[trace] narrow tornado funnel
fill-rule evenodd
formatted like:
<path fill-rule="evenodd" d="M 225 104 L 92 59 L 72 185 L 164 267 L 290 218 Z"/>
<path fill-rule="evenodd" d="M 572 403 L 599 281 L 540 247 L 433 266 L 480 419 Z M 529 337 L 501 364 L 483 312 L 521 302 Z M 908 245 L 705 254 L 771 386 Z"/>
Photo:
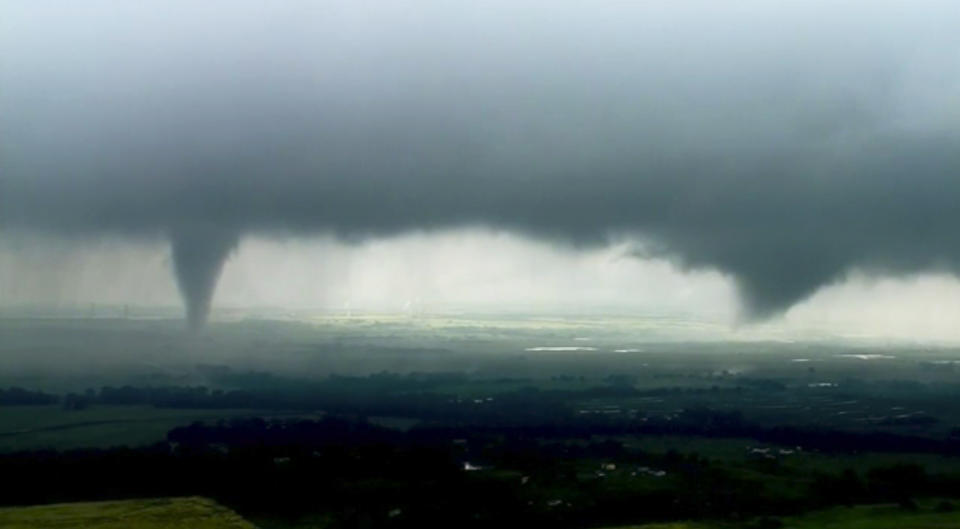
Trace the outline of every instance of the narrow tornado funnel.
<path fill-rule="evenodd" d="M 190 331 L 195 332 L 201 330 L 207 321 L 216 285 L 224 262 L 237 243 L 237 237 L 235 232 L 216 227 L 209 226 L 195 227 L 179 228 L 171 232 L 172 252 L 178 286 L 185 303 L 187 324 Z"/>

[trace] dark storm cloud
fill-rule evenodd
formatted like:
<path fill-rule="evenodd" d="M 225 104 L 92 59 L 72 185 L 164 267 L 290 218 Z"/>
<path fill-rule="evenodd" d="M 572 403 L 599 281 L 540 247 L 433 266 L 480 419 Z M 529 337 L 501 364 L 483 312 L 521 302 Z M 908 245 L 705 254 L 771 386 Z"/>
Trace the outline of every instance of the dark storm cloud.
<path fill-rule="evenodd" d="M 628 4 L 569 2 L 530 3 L 262 3 L 114 2 L 4 4 L 0 35 L 1 223 L 13 227 L 75 234 L 120 232 L 135 236 L 166 234 L 173 239 L 179 282 L 195 311 L 204 312 L 222 260 L 242 234 L 326 231 L 351 239 L 462 225 L 489 225 L 573 245 L 604 244 L 612 234 L 639 237 L 646 251 L 668 256 L 683 266 L 717 268 L 735 278 L 750 316 L 776 314 L 856 266 L 891 274 L 959 267 L 960 80 L 960 10 L 954 2 L 901 3 L 643 2 Z"/>

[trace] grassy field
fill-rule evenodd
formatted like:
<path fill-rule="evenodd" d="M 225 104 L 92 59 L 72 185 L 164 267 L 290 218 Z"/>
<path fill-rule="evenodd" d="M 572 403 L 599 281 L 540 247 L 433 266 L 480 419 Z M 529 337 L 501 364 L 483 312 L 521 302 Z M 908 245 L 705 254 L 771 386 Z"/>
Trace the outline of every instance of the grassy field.
<path fill-rule="evenodd" d="M 87 529 L 172 529 L 176 528 L 207 529 L 256 529 L 251 524 L 232 511 L 208 499 L 193 497 L 179 498 L 60 504 L 14 508 L 0 508 L 0 527 L 7 529 L 58 529 L 80 527 Z"/>
<path fill-rule="evenodd" d="M 672 449 L 685 454 L 695 453 L 716 463 L 742 465 L 749 461 L 757 462 L 758 458 L 751 458 L 749 451 L 754 448 L 766 449 L 775 456 L 777 465 L 799 473 L 828 472 L 849 468 L 862 473 L 872 468 L 899 464 L 905 461 L 922 466 L 930 473 L 960 473 L 960 458 L 931 454 L 900 454 L 865 452 L 854 454 L 833 454 L 793 449 L 792 453 L 785 455 L 780 450 L 793 448 L 772 444 L 762 443 L 746 438 L 722 438 L 718 439 L 688 436 L 628 436 L 611 437 L 626 446 L 661 455 Z"/>
<path fill-rule="evenodd" d="M 782 529 L 952 529 L 960 527 L 960 511 L 944 512 L 937 508 L 939 501 L 927 501 L 920 504 L 917 510 L 904 509 L 895 505 L 871 505 L 837 508 L 809 513 L 802 516 L 781 518 Z M 625 527 L 617 529 L 732 529 L 744 527 L 744 524 L 710 523 L 688 523 L 682 522 Z"/>
<path fill-rule="evenodd" d="M 245 416 L 272 416 L 255 410 L 210 410 L 164 409 L 147 406 L 97 406 L 82 410 L 71 411 L 55 406 L 0 406 L 0 453 L 22 450 L 51 449 L 64 450 L 89 447 L 104 448 L 119 446 L 140 446 L 162 441 L 170 429 L 197 421 L 214 421 L 218 419 Z"/>

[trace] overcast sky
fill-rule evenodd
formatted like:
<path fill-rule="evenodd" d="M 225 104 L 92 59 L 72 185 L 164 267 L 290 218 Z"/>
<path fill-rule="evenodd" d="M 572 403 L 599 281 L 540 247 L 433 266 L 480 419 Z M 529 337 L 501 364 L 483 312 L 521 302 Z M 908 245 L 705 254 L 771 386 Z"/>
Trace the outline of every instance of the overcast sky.
<path fill-rule="evenodd" d="M 886 303 L 886 314 L 914 314 L 896 299 L 951 308 L 960 253 L 955 230 L 960 221 L 960 5 L 956 2 L 576 2 L 123 2 L 4 2 L 0 10 L 0 224 L 5 231 L 0 273 L 5 302 L 104 296 L 97 268 L 131 281 L 115 280 L 108 296 L 171 301 L 178 288 L 202 311 L 226 257 L 217 303 L 319 305 L 356 299 L 376 305 L 407 298 L 449 302 L 616 306 L 716 314 L 731 321 L 836 314 L 837 306 Z M 888 316 L 866 311 L 882 327 Z"/>

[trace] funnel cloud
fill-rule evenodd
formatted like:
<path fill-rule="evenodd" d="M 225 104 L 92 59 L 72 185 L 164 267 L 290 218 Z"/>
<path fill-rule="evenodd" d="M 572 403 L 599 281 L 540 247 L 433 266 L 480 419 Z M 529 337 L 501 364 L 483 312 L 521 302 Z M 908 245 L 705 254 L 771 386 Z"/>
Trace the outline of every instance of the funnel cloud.
<path fill-rule="evenodd" d="M 196 228 L 190 229 L 179 229 L 171 234 L 172 255 L 177 282 L 185 304 L 188 328 L 195 332 L 203 328 L 207 320 L 217 282 L 224 262 L 229 254 L 236 247 L 237 239 L 234 234 L 215 227 Z"/>
<path fill-rule="evenodd" d="M 636 241 L 639 253 L 669 258 L 682 267 L 720 270 L 736 282 L 747 318 L 774 316 L 855 269 L 893 275 L 929 271 L 960 272 L 956 227 L 960 222 L 960 64 L 957 2 L 876 3 L 656 2 L 588 4 L 564 0 L 545 3 L 485 2 L 463 5 L 425 1 L 394 5 L 336 2 L 98 2 L 53 7 L 45 3 L 6 3 L 0 14 L 0 165 L 0 223 L 10 229 L 67 235 L 111 233 L 140 239 L 168 233 L 191 328 L 203 326 L 222 263 L 241 237 L 331 233 L 352 241 L 413 231 L 482 226 L 511 231 L 574 249 L 626 239 Z"/>

